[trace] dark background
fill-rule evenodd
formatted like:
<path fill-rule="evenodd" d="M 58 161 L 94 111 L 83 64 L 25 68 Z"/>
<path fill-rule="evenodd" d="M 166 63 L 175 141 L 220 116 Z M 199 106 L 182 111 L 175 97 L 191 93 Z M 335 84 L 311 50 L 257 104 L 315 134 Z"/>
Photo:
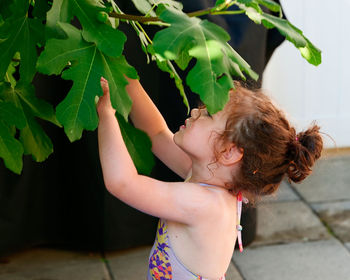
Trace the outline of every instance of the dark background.
<path fill-rule="evenodd" d="M 36 163 L 25 155 L 23 171 L 19 177 L 5 168 L 1 159 L 0 166 L 0 256 L 26 248 L 39 245 L 56 246 L 63 248 L 102 251 L 122 249 L 144 245 L 153 244 L 158 219 L 142 213 L 122 203 L 107 192 L 104 186 L 99 162 L 96 132 L 85 132 L 81 140 L 71 143 L 62 130 L 46 122 L 42 122 L 43 127 L 53 142 L 55 152 L 43 163 Z M 176 131 L 186 117 L 186 109 L 178 92 L 168 74 L 160 71 L 154 63 L 148 64 L 137 37 L 129 26 L 122 24 L 121 28 L 128 37 L 125 47 L 125 54 L 129 63 L 137 69 L 141 82 L 162 113 L 172 131 Z M 207 18 L 228 30 L 231 37 L 230 43 L 260 76 L 258 83 L 251 82 L 252 86 L 259 86 L 264 69 L 275 48 L 283 41 L 283 37 L 275 29 L 269 30 L 253 23 L 244 15 L 233 16 L 211 16 Z M 55 106 L 61 102 L 71 87 L 72 83 L 53 76 L 48 77 L 38 74 L 34 80 L 38 96 L 50 101 Z M 256 208 L 245 209 L 242 218 L 244 244 L 248 244 L 254 239 L 256 224 Z M 182 180 L 157 161 L 151 176 L 168 182 Z M 212 6 L 215 1 L 184 1 L 184 11 L 189 12 Z M 138 14 L 130 1 L 117 1 L 119 6 L 125 13 Z M 197 94 L 190 94 L 190 90 L 185 88 L 192 108 L 198 104 Z M 150 35 L 154 34 L 156 28 L 146 27 Z"/>

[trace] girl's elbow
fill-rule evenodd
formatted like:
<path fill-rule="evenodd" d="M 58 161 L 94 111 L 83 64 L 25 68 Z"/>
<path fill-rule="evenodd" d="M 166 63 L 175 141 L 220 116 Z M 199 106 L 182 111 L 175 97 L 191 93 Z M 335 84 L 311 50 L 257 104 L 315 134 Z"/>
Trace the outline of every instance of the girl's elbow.
<path fill-rule="evenodd" d="M 125 180 L 116 178 L 108 179 L 105 178 L 104 181 L 105 186 L 108 192 L 109 192 L 114 195 L 116 195 L 123 189 L 126 184 Z"/>
<path fill-rule="evenodd" d="M 117 170 L 119 171 L 113 170 L 108 170 L 108 172 L 103 172 L 103 178 L 105 186 L 108 191 L 115 196 L 117 196 L 125 190 L 130 183 L 139 176 L 137 172 L 136 168 L 129 168 L 131 169 Z"/>

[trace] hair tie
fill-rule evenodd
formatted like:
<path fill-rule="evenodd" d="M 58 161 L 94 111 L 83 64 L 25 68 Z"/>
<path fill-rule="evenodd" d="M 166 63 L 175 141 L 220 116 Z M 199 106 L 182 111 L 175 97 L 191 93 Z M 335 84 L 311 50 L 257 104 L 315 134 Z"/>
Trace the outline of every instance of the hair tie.
<path fill-rule="evenodd" d="M 299 138 L 297 137 L 294 138 L 296 139 L 294 140 L 299 141 Z"/>

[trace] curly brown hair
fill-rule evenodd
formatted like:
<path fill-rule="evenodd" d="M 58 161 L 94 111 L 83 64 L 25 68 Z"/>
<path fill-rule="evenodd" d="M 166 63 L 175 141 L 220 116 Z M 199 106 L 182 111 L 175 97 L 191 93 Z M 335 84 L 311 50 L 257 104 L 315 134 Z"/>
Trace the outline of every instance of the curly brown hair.
<path fill-rule="evenodd" d="M 235 144 L 239 148 L 243 150 L 243 155 L 238 173 L 234 175 L 232 182 L 229 184 L 234 192 L 242 191 L 247 197 L 254 201 L 257 197 L 274 193 L 278 188 L 281 182 L 286 176 L 293 182 L 300 182 L 308 176 L 311 172 L 311 168 L 315 162 L 321 155 L 323 144 L 322 138 L 319 131 L 319 126 L 312 124 L 310 128 L 297 134 L 295 130 L 287 120 L 284 113 L 273 104 L 269 98 L 260 90 L 249 90 L 236 81 L 235 85 L 236 89 L 230 92 L 230 99 L 225 110 L 228 114 L 225 131 L 218 138 L 220 142 L 225 143 L 230 142 Z"/>

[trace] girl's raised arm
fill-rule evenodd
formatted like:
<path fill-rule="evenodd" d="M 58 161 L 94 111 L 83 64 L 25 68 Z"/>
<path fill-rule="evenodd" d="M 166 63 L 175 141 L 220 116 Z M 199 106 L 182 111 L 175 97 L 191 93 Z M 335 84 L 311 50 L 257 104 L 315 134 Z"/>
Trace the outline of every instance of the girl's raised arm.
<path fill-rule="evenodd" d="M 187 154 L 180 149 L 173 141 L 173 134 L 169 129 L 163 117 L 157 108 L 147 94 L 138 80 L 135 80 L 127 78 L 129 83 L 126 87 L 126 89 L 133 102 L 132 109 L 130 115 L 133 122 L 134 126 L 146 132 L 152 141 L 152 152 L 165 164 L 173 171 L 181 177 L 185 179 L 189 172 L 192 164 L 190 159 Z"/>
<path fill-rule="evenodd" d="M 176 183 L 171 183 L 159 181 L 145 176 L 139 175 L 129 154 L 123 140 L 117 120 L 115 116 L 115 110 L 112 108 L 109 95 L 108 84 L 106 80 L 101 80 L 104 95 L 99 100 L 97 106 L 99 117 L 98 136 L 99 152 L 104 181 L 107 189 L 120 200 L 129 205 L 145 213 L 158 217 L 187 224 L 195 224 L 201 219 L 209 215 L 209 210 L 212 211 L 208 204 L 215 206 L 216 204 L 212 192 L 208 191 L 197 184 L 180 182 Z"/>

